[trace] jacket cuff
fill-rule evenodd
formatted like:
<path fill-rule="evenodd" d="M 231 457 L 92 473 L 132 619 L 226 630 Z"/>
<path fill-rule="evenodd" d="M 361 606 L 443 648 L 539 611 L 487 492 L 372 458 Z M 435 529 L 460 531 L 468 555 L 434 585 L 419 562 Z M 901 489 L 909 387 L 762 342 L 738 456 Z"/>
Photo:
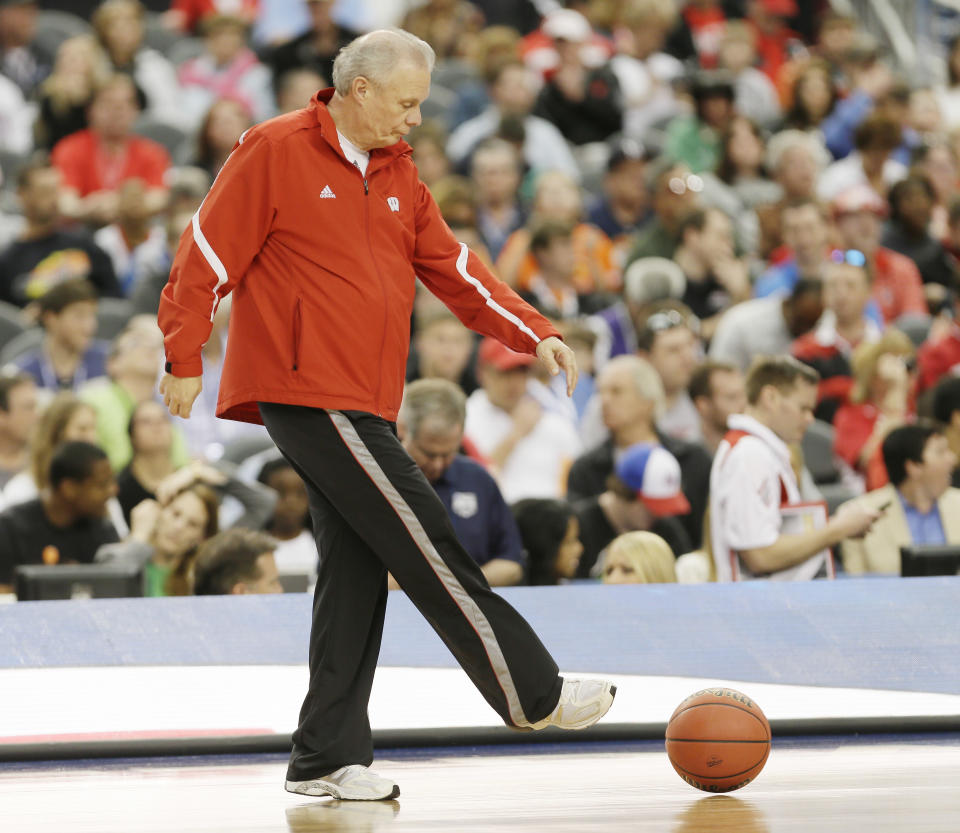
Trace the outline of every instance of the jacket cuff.
<path fill-rule="evenodd" d="M 189 361 L 172 363 L 168 361 L 165 364 L 165 372 L 181 378 L 198 377 L 202 375 L 202 360 L 199 358 Z"/>

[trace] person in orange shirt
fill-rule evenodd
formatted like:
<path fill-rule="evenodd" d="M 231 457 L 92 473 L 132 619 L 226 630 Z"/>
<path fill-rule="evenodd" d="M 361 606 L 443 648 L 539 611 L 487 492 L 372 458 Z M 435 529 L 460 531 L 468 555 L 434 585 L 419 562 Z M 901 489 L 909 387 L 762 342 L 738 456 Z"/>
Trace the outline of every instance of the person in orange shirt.
<path fill-rule="evenodd" d="M 553 220 L 572 224 L 571 240 L 573 245 L 574 271 L 572 280 L 578 294 L 582 295 L 599 291 L 617 291 L 621 284 L 621 275 L 614 262 L 613 246 L 609 238 L 597 227 L 583 221 L 584 208 L 580 189 L 570 177 L 558 171 L 547 171 L 537 179 L 532 215 L 526 227 L 513 232 L 507 240 L 497 259 L 497 267 L 502 280 L 522 293 L 531 291 L 533 280 L 539 271 L 536 259 L 530 249 L 533 229 L 538 223 Z"/>
<path fill-rule="evenodd" d="M 156 142 L 133 134 L 132 129 L 139 113 L 135 85 L 128 75 L 116 74 L 108 79 L 97 89 L 88 111 L 89 128 L 71 134 L 56 144 L 51 155 L 52 163 L 61 171 L 64 186 L 61 201 L 61 211 L 64 217 L 103 226 L 117 219 L 120 186 L 129 179 L 141 179 L 146 186 L 145 207 L 148 214 L 156 214 L 164 208 L 168 194 L 164 179 L 171 163 L 167 151 Z"/>

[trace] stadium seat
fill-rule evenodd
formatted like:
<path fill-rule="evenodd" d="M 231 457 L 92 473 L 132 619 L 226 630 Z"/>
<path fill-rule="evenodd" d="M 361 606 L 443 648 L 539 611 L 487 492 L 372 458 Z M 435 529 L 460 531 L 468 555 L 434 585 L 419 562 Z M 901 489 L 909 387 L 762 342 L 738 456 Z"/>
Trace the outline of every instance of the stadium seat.
<path fill-rule="evenodd" d="M 43 329 L 37 325 L 28 329 L 24 329 L 6 343 L 0 351 L 0 367 L 4 367 L 22 355 L 37 348 L 42 344 L 44 333 Z"/>
<path fill-rule="evenodd" d="M 27 328 L 22 319 L 21 310 L 15 306 L 4 302 L 0 302 L 0 347 L 4 347 L 23 332 Z"/>
<path fill-rule="evenodd" d="M 190 134 L 171 124 L 159 121 L 147 116 L 141 116 L 137 121 L 134 127 L 134 133 L 150 139 L 162 145 L 169 153 L 174 165 L 183 164 L 187 162 L 192 150 Z"/>
<path fill-rule="evenodd" d="M 251 436 L 238 439 L 231 442 L 226 445 L 221 459 L 228 462 L 238 465 L 248 458 L 254 455 L 274 447 L 274 443 L 269 437 L 257 436 Z"/>
<path fill-rule="evenodd" d="M 92 28 L 88 22 L 78 16 L 65 11 L 51 10 L 42 10 L 38 13 L 34 42 L 42 49 L 50 54 L 55 55 L 60 45 L 64 41 L 71 37 L 92 33 Z"/>
<path fill-rule="evenodd" d="M 810 426 L 802 439 L 802 447 L 805 463 L 817 485 L 836 483 L 840 477 L 840 473 L 835 461 L 833 450 L 835 432 L 832 424 L 817 419 Z"/>
<path fill-rule="evenodd" d="M 924 343 L 929 333 L 932 322 L 931 316 L 912 313 L 907 313 L 896 319 L 893 326 L 908 336 L 917 348 Z"/>
<path fill-rule="evenodd" d="M 96 337 L 100 339 L 111 340 L 122 331 L 133 316 L 133 308 L 131 302 L 127 299 L 123 298 L 103 297 L 98 300 L 97 321 L 98 323 Z"/>

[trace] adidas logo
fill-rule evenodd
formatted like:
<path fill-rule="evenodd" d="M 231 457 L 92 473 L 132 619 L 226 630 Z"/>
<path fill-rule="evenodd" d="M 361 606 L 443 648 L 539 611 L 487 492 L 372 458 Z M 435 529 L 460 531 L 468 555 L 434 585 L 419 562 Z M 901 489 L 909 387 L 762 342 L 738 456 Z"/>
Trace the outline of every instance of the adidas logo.
<path fill-rule="evenodd" d="M 332 190 L 329 185 L 325 185 L 319 196 L 323 199 L 332 199 L 337 198 L 335 194 Z"/>

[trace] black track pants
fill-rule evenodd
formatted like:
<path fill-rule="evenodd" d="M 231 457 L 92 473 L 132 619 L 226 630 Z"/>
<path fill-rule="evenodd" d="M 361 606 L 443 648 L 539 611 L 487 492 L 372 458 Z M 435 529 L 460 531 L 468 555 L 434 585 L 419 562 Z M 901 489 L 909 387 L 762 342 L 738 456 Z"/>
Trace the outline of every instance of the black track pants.
<path fill-rule="evenodd" d="M 348 764 L 370 765 L 374 753 L 367 709 L 380 646 L 387 597 L 386 572 L 390 572 L 445 643 L 479 690 L 507 725 L 524 728 L 548 715 L 557 705 L 562 684 L 557 665 L 526 621 L 504 599 L 492 592 L 478 566 L 458 542 L 441 500 L 397 440 L 392 424 L 375 415 L 260 402 L 261 416 L 273 440 L 305 481 L 321 559 L 314 601 L 309 654 L 310 686 L 302 708 L 287 777 L 292 781 L 316 778 Z"/>

